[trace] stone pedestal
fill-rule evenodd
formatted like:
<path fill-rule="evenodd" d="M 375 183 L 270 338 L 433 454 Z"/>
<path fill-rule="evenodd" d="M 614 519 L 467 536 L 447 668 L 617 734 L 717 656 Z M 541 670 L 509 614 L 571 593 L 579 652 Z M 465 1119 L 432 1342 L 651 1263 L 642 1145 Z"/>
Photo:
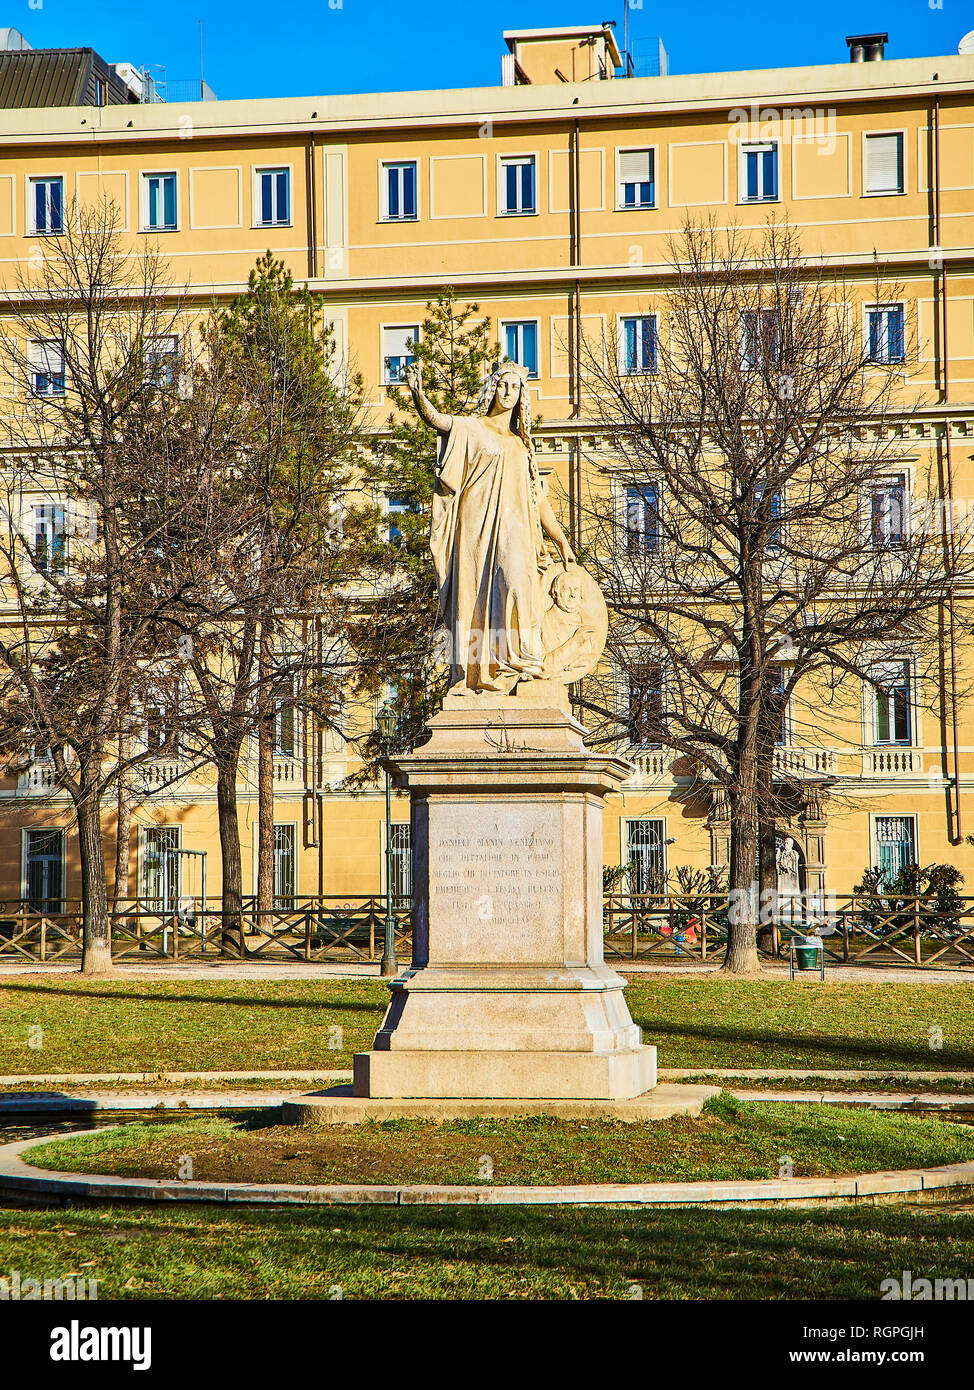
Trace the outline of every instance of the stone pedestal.
<path fill-rule="evenodd" d="M 390 986 L 392 1000 L 371 1052 L 354 1057 L 354 1093 L 356 1097 L 624 1100 L 643 1094 L 656 1085 L 655 1047 L 643 1046 L 623 997 L 624 980 L 604 964 L 602 922 L 602 809 L 604 796 L 630 776 L 629 764 L 617 757 L 592 753 L 583 746 L 584 729 L 567 713 L 563 687 L 533 685 L 525 697 L 454 696 L 432 723 L 429 743 L 395 762 L 397 780 L 410 789 L 414 857 L 413 963 Z"/>

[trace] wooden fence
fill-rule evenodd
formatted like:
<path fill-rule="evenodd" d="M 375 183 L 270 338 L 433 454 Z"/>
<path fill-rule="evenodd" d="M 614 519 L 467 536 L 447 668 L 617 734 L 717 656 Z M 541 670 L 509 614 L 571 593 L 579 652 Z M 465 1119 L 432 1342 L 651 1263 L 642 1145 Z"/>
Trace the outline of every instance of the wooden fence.
<path fill-rule="evenodd" d="M 386 913 L 385 896 L 307 897 L 263 913 L 247 898 L 238 923 L 225 920 L 217 898 L 174 912 L 134 899 L 113 914 L 113 957 L 120 962 L 182 959 L 375 962 L 382 955 Z M 861 895 L 836 900 L 805 921 L 781 920 L 761 924 L 758 937 L 759 955 L 769 959 L 788 955 L 790 937 L 802 936 L 814 926 L 823 927 L 826 962 L 953 969 L 974 967 L 974 898 L 964 898 L 946 911 L 923 899 Z M 726 895 L 609 894 L 603 899 L 604 942 L 606 961 L 669 959 L 709 961 L 718 958 L 727 942 L 728 904 Z M 81 948 L 80 903 L 62 903 L 58 912 L 41 912 L 22 902 L 0 903 L 0 960 L 52 962 L 78 959 Z M 397 899 L 393 904 L 397 956 L 408 961 L 411 941 L 409 900 Z"/>

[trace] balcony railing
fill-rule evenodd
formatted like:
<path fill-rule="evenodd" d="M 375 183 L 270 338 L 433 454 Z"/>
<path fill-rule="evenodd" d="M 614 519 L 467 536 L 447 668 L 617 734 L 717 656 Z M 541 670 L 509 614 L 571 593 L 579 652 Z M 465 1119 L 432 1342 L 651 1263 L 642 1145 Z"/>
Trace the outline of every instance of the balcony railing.
<path fill-rule="evenodd" d="M 783 745 L 775 749 L 774 762 L 774 772 L 784 775 L 804 776 L 809 775 L 815 776 L 834 775 L 837 770 L 837 756 L 835 750 L 829 749 L 797 747 Z"/>
<path fill-rule="evenodd" d="M 886 747 L 869 750 L 863 753 L 862 764 L 863 777 L 897 777 L 921 774 L 923 770 L 923 757 L 919 749 L 907 747 Z"/>

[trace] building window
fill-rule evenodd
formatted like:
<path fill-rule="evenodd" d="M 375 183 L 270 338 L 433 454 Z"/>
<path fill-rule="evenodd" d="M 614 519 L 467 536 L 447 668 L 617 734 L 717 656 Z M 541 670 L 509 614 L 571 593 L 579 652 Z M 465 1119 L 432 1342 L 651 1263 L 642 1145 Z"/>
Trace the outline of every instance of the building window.
<path fill-rule="evenodd" d="M 741 319 L 742 339 L 742 361 L 745 368 L 752 370 L 760 369 L 767 364 L 777 364 L 780 354 L 780 322 L 777 309 L 758 309 L 744 312 Z"/>
<path fill-rule="evenodd" d="M 274 711 L 273 722 L 273 751 L 278 757 L 294 757 L 296 750 L 296 714 L 294 700 L 294 683 L 289 676 L 275 682 L 273 692 Z"/>
<path fill-rule="evenodd" d="M 632 819 L 626 822 L 626 854 L 628 887 L 631 894 L 656 893 L 664 892 L 666 888 L 665 843 L 665 823 L 661 818 Z"/>
<path fill-rule="evenodd" d="M 145 381 L 160 387 L 171 387 L 176 379 L 179 351 L 178 335 L 150 335 L 145 341 L 143 354 Z"/>
<path fill-rule="evenodd" d="M 292 823 L 274 824 L 273 831 L 274 839 L 273 888 L 274 908 L 282 910 L 293 910 L 296 891 L 296 826 Z"/>
<path fill-rule="evenodd" d="M 419 325 L 410 325 L 382 328 L 383 380 L 385 384 L 396 384 L 405 380 L 406 369 L 414 360 L 413 347 L 419 336 Z"/>
<path fill-rule="evenodd" d="M 630 375 L 654 373 L 657 368 L 657 320 L 655 314 L 646 316 L 626 317 L 622 318 L 622 361 L 621 366 L 624 373 Z"/>
<path fill-rule="evenodd" d="M 904 192 L 903 132 L 890 134 L 867 135 L 865 142 L 865 192 L 869 194 L 896 194 Z"/>
<path fill-rule="evenodd" d="M 661 543 L 660 522 L 659 489 L 655 483 L 646 482 L 626 488 L 625 500 L 626 516 L 626 552 L 631 558 L 658 551 Z"/>
<path fill-rule="evenodd" d="M 748 145 L 742 147 L 743 202 L 777 201 L 778 197 L 778 149 L 776 143 Z"/>
<path fill-rule="evenodd" d="M 391 870 L 391 894 L 394 906 L 406 906 L 411 898 L 412 888 L 412 856 L 411 827 L 408 822 L 394 823 L 390 826 Z"/>
<path fill-rule="evenodd" d="M 63 505 L 54 503 L 36 504 L 32 509 L 33 553 L 35 567 L 38 571 L 53 576 L 61 576 L 65 573 L 67 544 L 67 525 L 66 510 Z"/>
<path fill-rule="evenodd" d="M 663 670 L 659 662 L 644 662 L 632 665 L 627 672 L 627 707 L 626 711 L 627 735 L 630 746 L 641 748 L 659 748 L 663 714 Z"/>
<path fill-rule="evenodd" d="M 63 180 L 60 176 L 53 178 L 34 178 L 30 180 L 29 233 L 44 234 L 59 233 L 63 231 Z"/>
<path fill-rule="evenodd" d="M 883 885 L 888 888 L 898 877 L 903 870 L 916 863 L 916 843 L 915 820 L 912 815 L 900 816 L 877 816 L 875 822 L 877 861 L 876 865 L 883 873 Z"/>
<path fill-rule="evenodd" d="M 501 158 L 501 210 L 504 215 L 516 215 L 536 212 L 535 171 L 535 163 L 534 156 Z"/>
<path fill-rule="evenodd" d="M 896 475 L 873 486 L 870 491 L 870 535 L 873 548 L 882 549 L 902 545 L 905 541 L 907 532 L 906 483 L 904 475 Z"/>
<path fill-rule="evenodd" d="M 765 546 L 766 553 L 773 555 L 779 553 L 784 543 L 784 533 L 782 520 L 783 514 L 783 501 L 781 491 L 772 494 L 770 501 L 770 514 L 768 518 L 768 523 Z M 755 486 L 755 508 L 760 507 L 766 491 L 766 483 L 758 482 Z"/>
<path fill-rule="evenodd" d="M 911 665 L 908 660 L 877 667 L 872 674 L 878 685 L 873 686 L 874 697 L 874 739 L 877 744 L 912 744 L 912 730 Z"/>
<path fill-rule="evenodd" d="M 382 170 L 383 206 L 382 215 L 384 220 L 415 220 L 417 216 L 417 166 L 415 162 L 383 163 Z"/>
<path fill-rule="evenodd" d="M 146 909 L 153 912 L 168 914 L 176 912 L 179 906 L 180 855 L 181 831 L 179 826 L 147 827 L 142 830 L 142 851 L 141 896 Z"/>
<path fill-rule="evenodd" d="M 29 344 L 28 355 L 29 389 L 35 397 L 51 398 L 64 396 L 66 389 L 66 378 L 63 347 L 60 343 L 49 341 L 36 341 Z"/>
<path fill-rule="evenodd" d="M 510 360 L 526 368 L 530 378 L 538 378 L 538 326 L 536 321 L 522 321 L 502 324 L 506 357 Z"/>
<path fill-rule="evenodd" d="M 285 168 L 257 170 L 259 225 L 264 227 L 290 225 L 290 171 Z"/>
<path fill-rule="evenodd" d="M 64 911 L 63 897 L 64 853 L 65 833 L 63 829 L 30 829 L 25 832 L 25 873 L 24 894 L 27 910 L 42 913 L 60 913 Z"/>
<path fill-rule="evenodd" d="M 786 667 L 778 666 L 772 670 L 770 696 L 771 714 L 775 717 L 776 729 L 776 745 L 783 746 L 791 743 L 791 725 L 789 703 L 785 692 L 790 677 Z"/>
<path fill-rule="evenodd" d="M 177 177 L 174 172 L 157 174 L 143 174 L 143 226 L 145 230 L 175 230 L 177 226 Z"/>
<path fill-rule="evenodd" d="M 655 206 L 655 153 L 653 149 L 619 150 L 618 155 L 618 181 L 617 206 L 621 209 L 651 208 Z"/>
<path fill-rule="evenodd" d="M 99 107 L 105 105 L 107 100 L 107 84 L 104 78 L 96 75 L 93 79 L 93 105 Z"/>
<path fill-rule="evenodd" d="M 174 688 L 158 685 L 147 690 L 142 703 L 143 715 L 143 741 L 146 752 L 153 756 L 174 755 L 178 752 L 178 707 Z"/>
<path fill-rule="evenodd" d="M 416 513 L 417 508 L 412 499 L 404 495 L 390 495 L 386 501 L 386 508 L 388 523 L 388 539 L 391 544 L 402 544 L 405 540 L 405 536 L 400 524 L 400 518 L 407 513 Z"/>
<path fill-rule="evenodd" d="M 879 363 L 902 363 L 905 359 L 904 309 L 902 303 L 893 305 L 876 306 L 868 310 L 868 350 L 870 360 Z"/>

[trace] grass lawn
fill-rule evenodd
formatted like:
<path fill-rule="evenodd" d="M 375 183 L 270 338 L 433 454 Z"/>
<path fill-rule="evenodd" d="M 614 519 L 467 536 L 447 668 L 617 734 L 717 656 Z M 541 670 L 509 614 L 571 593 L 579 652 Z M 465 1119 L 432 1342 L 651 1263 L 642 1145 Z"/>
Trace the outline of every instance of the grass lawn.
<path fill-rule="evenodd" d="M 228 1212 L 171 1206 L 165 1208 L 125 1207 L 0 1211 L 0 1270 L 19 1269 L 22 1279 L 77 1275 L 97 1279 L 99 1299 L 203 1299 L 226 1298 L 325 1299 L 339 1294 L 347 1299 L 629 1299 L 637 1289 L 646 1299 L 878 1299 L 881 1281 L 908 1268 L 915 1279 L 961 1274 L 974 1268 L 974 1213 L 934 1208 L 890 1207 L 802 1211 L 588 1209 L 357 1208 Z"/>
<path fill-rule="evenodd" d="M 368 1049 L 383 1012 L 388 991 L 378 981 L 325 980 L 243 981 L 118 980 L 92 981 L 75 975 L 4 977 L 0 983 L 0 1073 L 329 1067 L 350 1068 L 352 1052 Z M 661 1066 L 866 1068 L 890 1070 L 974 1069 L 974 991 L 969 984 L 857 984 L 726 980 L 708 977 L 634 978 L 626 992 L 632 1014 L 648 1040 L 657 1044 Z M 941 1035 L 943 1047 L 930 1046 Z"/>
<path fill-rule="evenodd" d="M 252 1121 L 207 1116 L 168 1124 L 134 1123 L 76 1140 L 56 1139 L 31 1151 L 28 1162 L 47 1169 L 174 1179 L 189 1155 L 196 1180 L 313 1183 L 567 1184 L 660 1181 L 777 1179 L 783 1156 L 790 1158 L 794 1177 L 934 1166 L 974 1159 L 974 1128 L 931 1118 L 821 1106 L 739 1102 L 724 1094 L 707 1103 L 704 1114 L 647 1124 L 628 1124 L 616 1121 L 564 1121 L 549 1116 L 451 1121 L 394 1120 L 319 1128 L 256 1124 Z"/>

